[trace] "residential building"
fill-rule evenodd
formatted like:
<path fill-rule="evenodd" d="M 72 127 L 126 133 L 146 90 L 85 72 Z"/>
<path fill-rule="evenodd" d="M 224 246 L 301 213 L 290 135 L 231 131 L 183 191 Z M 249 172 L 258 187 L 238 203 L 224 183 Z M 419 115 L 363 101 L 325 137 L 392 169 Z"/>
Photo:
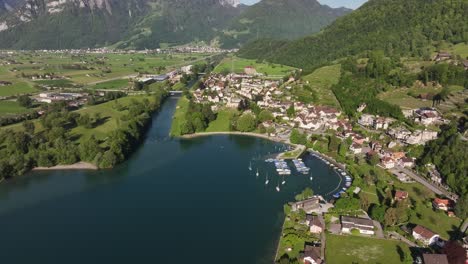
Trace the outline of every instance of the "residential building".
<path fill-rule="evenodd" d="M 374 230 L 374 224 L 372 220 L 370 219 L 360 218 L 348 216 L 341 216 L 341 224 L 342 226 L 341 231 L 344 233 L 351 233 L 352 228 L 353 229 L 357 229 L 362 234 L 372 235 L 375 233 Z"/>
<path fill-rule="evenodd" d="M 423 254 L 423 263 L 426 264 L 449 264 L 447 257 L 445 254 Z"/>
<path fill-rule="evenodd" d="M 395 192 L 394 197 L 394 201 L 399 201 L 406 200 L 408 197 L 408 192 L 399 190 L 398 190 L 396 191 Z"/>
<path fill-rule="evenodd" d="M 439 235 L 430 230 L 425 227 L 418 225 L 412 229 L 412 236 L 417 240 L 418 240 L 422 241 L 425 245 L 431 245 L 439 241 Z"/>
<path fill-rule="evenodd" d="M 316 196 L 312 197 L 303 201 L 296 202 L 292 204 L 292 211 L 296 211 L 301 209 L 305 211 L 305 212 L 309 214 L 315 212 L 317 212 L 320 208 L 320 198 Z"/>
<path fill-rule="evenodd" d="M 321 264 L 322 262 L 321 255 L 321 251 L 320 247 L 310 246 L 311 245 L 306 245 L 302 254 L 301 252 L 300 258 L 302 259 L 304 264 Z"/>
<path fill-rule="evenodd" d="M 395 167 L 395 163 L 393 159 L 389 157 L 383 157 L 381 160 L 381 166 L 386 169 L 391 169 Z"/>
<path fill-rule="evenodd" d="M 432 203 L 432 204 L 435 210 L 436 209 L 446 211 L 452 210 L 453 208 L 453 201 L 452 201 L 448 199 L 435 198 Z"/>
<path fill-rule="evenodd" d="M 354 154 L 358 154 L 362 153 L 362 145 L 356 143 L 352 143 L 354 144 L 351 144 L 350 148 L 349 148 L 352 153 Z"/>
<path fill-rule="evenodd" d="M 310 232 L 315 234 L 322 233 L 323 229 L 323 226 L 318 216 L 312 215 L 307 215 L 306 218 L 306 225 L 310 226 L 309 227 Z"/>

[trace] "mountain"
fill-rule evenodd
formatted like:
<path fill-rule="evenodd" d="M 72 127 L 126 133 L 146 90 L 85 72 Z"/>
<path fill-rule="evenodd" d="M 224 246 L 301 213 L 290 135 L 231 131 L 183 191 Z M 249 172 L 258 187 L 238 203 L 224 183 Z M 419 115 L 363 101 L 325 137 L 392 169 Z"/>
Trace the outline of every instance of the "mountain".
<path fill-rule="evenodd" d="M 109 43 L 113 43 L 121 39 L 136 19 L 147 11 L 147 3 L 143 0 L 130 0 L 124 1 L 114 0 L 26 0 L 14 10 L 6 13 L 0 19 L 0 48 L 33 49 L 49 49 L 72 48 L 101 46 Z"/>
<path fill-rule="evenodd" d="M 152 10 L 145 15 L 133 28 L 117 47 L 122 48 L 130 47 L 139 49 L 150 48 L 158 48 L 162 43 L 177 44 L 184 44 L 193 41 L 210 41 L 225 27 L 230 20 L 239 15 L 244 10 L 244 6 L 240 5 L 238 1 L 228 0 L 167 0 L 163 1 L 156 1 L 156 5 L 152 4 Z"/>
<path fill-rule="evenodd" d="M 220 35 L 221 41 L 226 47 L 231 47 L 260 38 L 293 39 L 316 33 L 339 17 L 351 12 L 351 9 L 341 8 L 331 8 L 325 5 L 321 5 L 317 0 L 264 0 L 248 8 L 248 9 L 239 16 L 234 19 Z"/>
<path fill-rule="evenodd" d="M 405 55 L 418 56 L 429 56 L 439 43 L 444 42 L 455 43 L 468 42 L 468 2 L 464 0 L 370 0 L 360 8 L 348 15 L 338 19 L 319 34 L 292 41 L 280 41 L 269 39 L 254 41 L 240 50 L 239 55 L 247 58 L 264 59 L 275 62 L 302 68 L 308 70 L 337 59 L 371 50 L 383 50 L 387 56 L 401 56 Z"/>
<path fill-rule="evenodd" d="M 315 0 L 264 0 L 253 6 L 242 5 L 238 0 L 0 0 L 0 48 L 27 49 L 54 49 L 111 46 L 119 48 L 133 48 L 138 49 L 157 48 L 163 45 L 178 45 L 196 41 L 214 42 L 226 47 L 238 46 L 258 37 L 293 38 L 316 32 L 340 16 L 350 11 L 345 9 L 334 9 L 321 5 Z"/>

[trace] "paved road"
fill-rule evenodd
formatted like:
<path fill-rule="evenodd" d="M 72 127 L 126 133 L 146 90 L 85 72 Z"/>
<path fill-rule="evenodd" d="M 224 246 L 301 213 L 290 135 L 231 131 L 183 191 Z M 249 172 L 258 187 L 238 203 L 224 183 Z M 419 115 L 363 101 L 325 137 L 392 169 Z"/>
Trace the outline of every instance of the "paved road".
<path fill-rule="evenodd" d="M 388 232 L 394 237 L 399 240 L 402 241 L 411 247 L 418 247 L 418 245 L 411 241 L 407 239 L 403 236 L 397 233 L 397 232 L 392 231 Z"/>
<path fill-rule="evenodd" d="M 319 220 L 322 226 L 324 227 L 322 232 L 321 233 L 321 256 L 323 260 L 325 257 L 326 240 L 325 229 L 326 225 L 324 220 L 323 215 L 319 215 Z"/>
<path fill-rule="evenodd" d="M 397 166 L 396 169 L 401 171 L 403 172 L 416 181 L 422 184 L 438 195 L 444 195 L 451 198 L 456 197 L 456 195 L 431 183 L 424 178 L 418 175 L 412 171 L 408 169 L 401 167 Z"/>
<path fill-rule="evenodd" d="M 383 238 L 381 239 L 385 238 L 383 232 L 382 227 L 380 223 L 381 222 L 379 222 L 375 220 L 373 220 L 374 226 L 377 228 L 376 233 L 376 237 L 379 238 Z"/>

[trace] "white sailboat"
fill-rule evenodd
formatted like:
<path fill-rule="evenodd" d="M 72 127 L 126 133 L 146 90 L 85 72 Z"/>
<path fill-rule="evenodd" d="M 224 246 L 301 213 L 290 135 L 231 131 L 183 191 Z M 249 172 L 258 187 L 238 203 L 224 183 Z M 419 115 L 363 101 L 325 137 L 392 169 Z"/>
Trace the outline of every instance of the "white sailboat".
<path fill-rule="evenodd" d="M 311 174 L 310 172 L 310 177 L 309 178 L 312 182 L 313 178 Z"/>
<path fill-rule="evenodd" d="M 268 175 L 267 173 L 266 178 L 265 185 L 268 185 L 269 183 Z"/>
<path fill-rule="evenodd" d="M 256 176 L 257 178 L 259 176 L 259 172 L 257 167 Z"/>
<path fill-rule="evenodd" d="M 278 185 L 276 187 L 276 191 L 279 192 L 280 192 L 279 181 L 278 179 Z"/>
<path fill-rule="evenodd" d="M 284 177 L 283 175 L 283 180 L 281 184 L 284 185 L 286 182 Z"/>
<path fill-rule="evenodd" d="M 249 168 L 248 166 L 249 171 L 252 171 L 252 166 L 250 161 L 249 164 Z"/>

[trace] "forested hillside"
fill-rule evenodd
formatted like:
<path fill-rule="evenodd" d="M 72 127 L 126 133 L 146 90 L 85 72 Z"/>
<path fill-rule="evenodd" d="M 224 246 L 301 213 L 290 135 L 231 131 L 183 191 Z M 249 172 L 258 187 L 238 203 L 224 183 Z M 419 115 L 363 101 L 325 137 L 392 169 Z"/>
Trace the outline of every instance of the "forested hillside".
<path fill-rule="evenodd" d="M 239 55 L 246 58 L 265 59 L 279 63 L 307 69 L 312 69 L 322 64 L 350 55 L 358 54 L 368 50 L 382 50 L 389 56 L 413 55 L 422 57 L 430 55 L 435 46 L 441 41 L 453 43 L 468 42 L 468 2 L 463 0 L 371 0 L 359 9 L 349 15 L 339 19 L 325 29 L 323 33 L 289 42 L 267 39 L 255 41 L 241 49 Z"/>
<path fill-rule="evenodd" d="M 240 44 L 259 38 L 290 39 L 294 39 L 318 32 L 323 28 L 331 23 L 339 17 L 352 11 L 345 8 L 339 8 L 335 9 L 321 4 L 315 0 L 264 0 L 248 8 L 240 16 L 236 17 L 220 35 L 220 40 L 223 45 L 227 47 L 234 47 Z"/>

